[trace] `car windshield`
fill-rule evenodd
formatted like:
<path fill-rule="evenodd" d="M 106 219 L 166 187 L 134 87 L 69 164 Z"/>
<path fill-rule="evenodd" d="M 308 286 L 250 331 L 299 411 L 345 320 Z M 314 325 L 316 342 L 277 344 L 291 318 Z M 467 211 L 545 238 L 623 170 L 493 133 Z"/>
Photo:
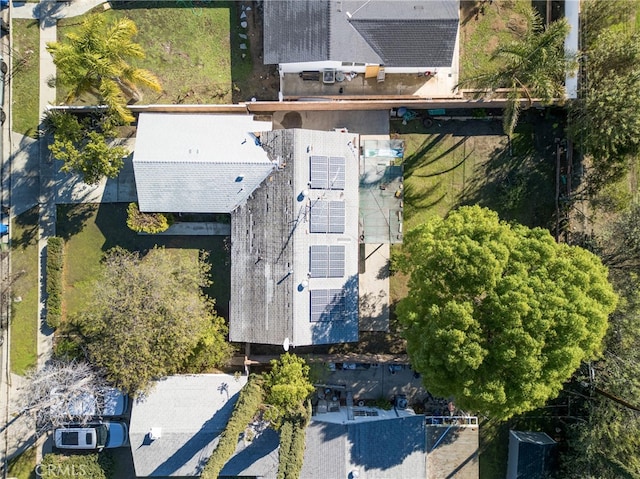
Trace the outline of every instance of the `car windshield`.
<path fill-rule="evenodd" d="M 97 439 L 96 441 L 96 445 L 98 448 L 106 446 L 107 440 L 108 431 L 106 426 L 102 424 L 95 427 Z"/>

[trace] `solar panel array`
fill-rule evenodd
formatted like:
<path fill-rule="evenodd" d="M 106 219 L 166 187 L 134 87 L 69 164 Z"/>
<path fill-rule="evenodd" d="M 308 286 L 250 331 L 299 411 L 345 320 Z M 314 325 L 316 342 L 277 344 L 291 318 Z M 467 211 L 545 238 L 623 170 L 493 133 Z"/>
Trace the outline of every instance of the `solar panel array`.
<path fill-rule="evenodd" d="M 345 190 L 345 157 L 310 156 L 310 181 L 312 189 Z"/>
<path fill-rule="evenodd" d="M 322 278 L 335 278 L 344 276 L 345 266 L 345 247 L 341 245 L 334 246 L 320 245 L 315 245 L 310 247 L 310 271 L 311 277 Z"/>
<path fill-rule="evenodd" d="M 320 289 L 310 291 L 310 309 L 311 307 L 310 321 L 313 322 L 343 320 L 345 313 L 345 297 L 342 289 Z"/>
<path fill-rule="evenodd" d="M 345 227 L 345 205 L 344 201 L 337 201 L 317 200 L 311 204 L 310 233 L 344 233 Z"/>

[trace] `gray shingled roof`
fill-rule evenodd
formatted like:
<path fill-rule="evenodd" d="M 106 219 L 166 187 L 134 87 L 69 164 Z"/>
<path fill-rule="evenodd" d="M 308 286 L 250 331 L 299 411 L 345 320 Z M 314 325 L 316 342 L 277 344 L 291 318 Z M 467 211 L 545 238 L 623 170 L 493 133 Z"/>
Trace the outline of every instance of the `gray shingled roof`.
<path fill-rule="evenodd" d="M 244 201 L 274 168 L 263 149 L 257 144 L 253 133 L 271 130 L 271 123 L 254 121 L 252 115 L 230 114 L 185 114 L 143 113 L 139 116 L 133 164 L 140 211 L 146 212 L 228 213 Z"/>
<path fill-rule="evenodd" d="M 386 478 L 403 479 L 421 479 L 426 477 L 426 441 L 424 416 L 417 415 L 392 419 L 341 424 L 333 423 L 325 423 L 313 419 L 307 428 L 305 457 L 300 479 L 313 479 L 321 477 L 334 478 L 348 478 L 353 470 L 358 470 L 360 479 Z"/>
<path fill-rule="evenodd" d="M 282 345 L 286 337 L 295 346 L 358 341 L 358 184 L 357 135 L 341 133 L 304 130 L 278 130 L 263 135 L 263 146 L 280 165 L 232 215 L 230 330 L 231 341 Z M 318 190 L 309 188 L 311 155 L 324 155 L 345 158 L 345 190 Z M 310 245 L 343 245 L 345 250 L 344 276 L 332 278 L 309 278 Z M 344 232 L 339 234 L 310 233 L 310 209 L 312 204 L 323 199 L 345 202 Z M 336 289 L 345 291 L 344 316 L 339 320 L 311 322 L 310 291 L 316 289 Z M 306 190 L 307 196 L 301 194 Z"/>
<path fill-rule="evenodd" d="M 156 382 L 146 397 L 139 399 L 133 404 L 129 432 L 131 447 L 136 475 L 142 477 L 191 476 L 199 475 L 216 444 L 230 417 L 239 392 L 246 383 L 246 377 L 236 378 L 232 375 L 220 374 L 202 374 L 200 375 L 180 375 L 168 377 Z M 160 428 L 160 437 L 151 441 L 149 435 L 151 428 Z"/>
<path fill-rule="evenodd" d="M 455 44 L 455 39 L 458 27 L 458 19 L 436 20 L 362 20 L 354 19 L 351 23 L 381 59 L 381 63 L 389 67 L 419 67 L 423 66 L 438 67 L 451 67 Z"/>
<path fill-rule="evenodd" d="M 288 1 L 273 0 L 265 1 L 264 12 L 264 64 L 271 64 L 279 63 L 281 58 L 288 58 L 293 62 L 307 61 L 311 58 L 328 59 L 329 47 L 329 2 L 325 0 L 302 0 Z"/>
<path fill-rule="evenodd" d="M 266 0 L 264 7 L 265 14 L 264 33 L 264 64 L 329 61 L 384 64 L 390 67 L 446 67 L 452 64 L 459 22 L 459 0 L 374 0 L 367 2 L 359 0 L 302 1 L 298 0 Z"/>
<path fill-rule="evenodd" d="M 237 477 L 246 477 L 275 478 L 277 474 L 279 459 L 279 434 L 271 428 L 267 428 L 256 436 L 250 443 L 245 445 L 244 440 L 241 438 L 233 455 L 227 462 L 220 472 L 220 476 Z"/>

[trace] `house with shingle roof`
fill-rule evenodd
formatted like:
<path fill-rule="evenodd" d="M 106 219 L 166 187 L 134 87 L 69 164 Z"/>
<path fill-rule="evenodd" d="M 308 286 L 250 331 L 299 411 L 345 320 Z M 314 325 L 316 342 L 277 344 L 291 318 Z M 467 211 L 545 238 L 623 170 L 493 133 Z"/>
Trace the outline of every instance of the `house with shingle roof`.
<path fill-rule="evenodd" d="M 230 341 L 295 346 L 356 342 L 359 330 L 359 247 L 364 237 L 359 216 L 360 136 L 342 129 L 331 131 L 295 129 L 271 131 L 271 124 L 254 120 L 252 115 L 141 113 L 133 161 L 140 211 L 147 212 L 203 213 L 231 213 L 231 291 L 229 309 L 229 335 Z M 385 218 L 390 214 L 385 210 L 380 211 Z"/>
<path fill-rule="evenodd" d="M 136 477 L 174 477 L 199 476 L 210 455 L 217 445 L 220 435 L 224 430 L 231 415 L 240 391 L 245 385 L 248 379 L 244 376 L 236 377 L 226 374 L 200 374 L 196 375 L 177 375 L 164 378 L 155 382 L 148 394 L 136 399 L 132 407 L 129 436 Z"/>
<path fill-rule="evenodd" d="M 386 73 L 423 73 L 441 68 L 451 68 L 455 60 L 454 53 L 457 47 L 459 23 L 459 0 L 323 0 L 311 1 L 289 0 L 264 0 L 264 64 L 278 64 L 281 74 L 314 70 L 334 69 L 362 73 L 384 66 Z"/>

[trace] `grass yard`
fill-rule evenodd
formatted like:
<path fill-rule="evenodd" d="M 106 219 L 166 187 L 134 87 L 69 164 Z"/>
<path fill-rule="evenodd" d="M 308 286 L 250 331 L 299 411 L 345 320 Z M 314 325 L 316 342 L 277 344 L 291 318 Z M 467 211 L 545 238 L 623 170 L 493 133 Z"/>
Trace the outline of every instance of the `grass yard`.
<path fill-rule="evenodd" d="M 9 477 L 20 479 L 36 479 L 35 467 L 36 467 L 36 447 L 31 447 L 14 459 L 9 462 L 8 473 Z"/>
<path fill-rule="evenodd" d="M 38 248 L 37 244 L 38 232 L 38 208 L 36 207 L 14 218 L 12 226 L 12 251 L 11 255 L 12 281 L 11 332 L 10 355 L 11 371 L 17 374 L 23 374 L 27 370 L 36 365 L 37 359 L 38 298 Z"/>
<path fill-rule="evenodd" d="M 146 58 L 135 62 L 135 66 L 149 70 L 158 76 L 165 91 L 161 93 L 144 91 L 143 104 L 153 103 L 174 104 L 231 103 L 234 90 L 233 82 L 243 81 L 251 72 L 251 54 L 246 52 L 243 59 L 239 45 L 240 22 L 237 2 L 204 2 L 182 1 L 178 2 L 135 2 L 124 2 L 121 8 L 103 11 L 101 7 L 86 15 L 103 15 L 109 24 L 116 18 L 129 17 L 138 27 L 138 34 L 135 41 L 141 45 L 146 53 Z M 65 34 L 76 29 L 85 16 L 58 21 L 58 40 L 63 40 Z M 64 89 L 58 88 L 58 101 L 63 102 L 66 93 Z M 95 102 L 94 98 L 84 98 L 90 102 Z"/>
<path fill-rule="evenodd" d="M 509 41 L 526 28 L 526 23 L 523 16 L 520 12 L 532 3 L 528 0 L 494 0 L 490 5 L 488 1 L 481 6 L 481 1 L 463 0 L 461 4 L 460 55 L 460 79 L 471 77 L 490 68 L 492 64 L 491 55 L 497 46 Z"/>
<path fill-rule="evenodd" d="M 209 259 L 212 265 L 211 277 L 213 284 L 207 291 L 209 296 L 216 299 L 217 312 L 222 316 L 228 317 L 228 304 L 230 296 L 230 263 L 227 237 L 209 236 L 166 236 L 138 235 L 126 227 L 127 204 L 94 204 L 58 206 L 57 234 L 66 239 L 64 278 L 65 289 L 64 296 L 64 311 L 67 316 L 79 312 L 84 306 L 93 281 L 100 271 L 100 261 L 104 252 L 112 247 L 119 246 L 129 250 L 143 252 L 150 249 L 155 245 L 163 246 L 175 254 L 197 255 L 202 250 L 210 252 Z"/>
<path fill-rule="evenodd" d="M 439 121 L 426 131 L 418 119 L 403 125 L 398 121 L 391 124 L 391 132 L 405 141 L 404 174 L 404 227 L 406 231 L 436 215 L 443 216 L 456 207 L 468 204 L 480 204 L 498 212 L 501 218 L 531 226 L 550 226 L 554 209 L 555 192 L 554 157 L 550 150 L 554 147 L 554 137 L 561 136 L 562 116 L 552 112 L 541 114 L 536 111 L 526 111 L 523 116 L 510 145 L 502 132 L 501 120 Z M 506 468 L 509 426 L 514 424 L 485 421 L 480 426 L 480 479 L 491 479 L 505 476 Z M 395 272 L 390 278 L 390 293 L 392 304 L 407 295 L 407 277 Z"/>
<path fill-rule="evenodd" d="M 12 68 L 11 72 L 13 85 L 12 120 L 13 131 L 36 138 L 39 121 L 39 96 L 33 92 L 38 92 L 39 88 L 39 26 L 37 20 L 23 19 L 14 19 L 12 23 L 14 48 L 13 49 Z"/>

